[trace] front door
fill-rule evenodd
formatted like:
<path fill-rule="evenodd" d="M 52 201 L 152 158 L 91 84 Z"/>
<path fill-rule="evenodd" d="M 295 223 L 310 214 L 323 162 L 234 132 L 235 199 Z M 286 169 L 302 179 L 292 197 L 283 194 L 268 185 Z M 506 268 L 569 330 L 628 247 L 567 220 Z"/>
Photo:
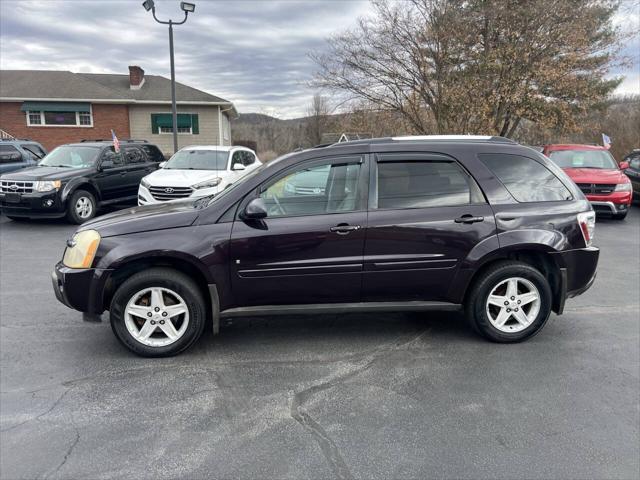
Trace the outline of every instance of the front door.
<path fill-rule="evenodd" d="M 115 152 L 112 146 L 105 149 L 100 157 L 99 168 L 100 170 L 96 178 L 101 194 L 101 201 L 113 202 L 127 195 L 129 181 L 127 177 L 129 170 L 123 151 Z"/>
<path fill-rule="evenodd" d="M 407 300 L 422 301 L 443 301 L 455 273 L 472 248 L 484 239 L 496 235 L 495 219 L 477 184 L 454 159 L 441 155 L 409 154 L 392 153 L 377 156 L 372 168 L 372 184 L 364 260 L 363 301 Z"/>
<path fill-rule="evenodd" d="M 263 197 L 269 213 L 265 220 L 251 221 L 235 220 L 231 238 L 231 279 L 235 298 L 239 306 L 353 302 L 360 300 L 364 240 L 366 221 L 366 201 L 368 174 L 364 156 L 348 156 L 311 161 L 296 165 L 261 187 L 242 204 L 240 208 L 256 195 Z"/>

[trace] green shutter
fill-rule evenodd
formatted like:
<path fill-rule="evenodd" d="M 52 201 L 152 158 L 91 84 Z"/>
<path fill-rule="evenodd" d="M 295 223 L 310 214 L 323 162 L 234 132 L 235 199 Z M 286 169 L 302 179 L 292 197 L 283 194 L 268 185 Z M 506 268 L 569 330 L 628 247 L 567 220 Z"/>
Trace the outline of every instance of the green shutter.
<path fill-rule="evenodd" d="M 199 134 L 199 129 L 198 114 L 192 114 L 191 116 L 191 120 L 192 134 Z"/>
<path fill-rule="evenodd" d="M 151 114 L 151 122 L 152 134 L 159 134 L 159 128 L 158 119 L 159 115 L 157 114 Z"/>

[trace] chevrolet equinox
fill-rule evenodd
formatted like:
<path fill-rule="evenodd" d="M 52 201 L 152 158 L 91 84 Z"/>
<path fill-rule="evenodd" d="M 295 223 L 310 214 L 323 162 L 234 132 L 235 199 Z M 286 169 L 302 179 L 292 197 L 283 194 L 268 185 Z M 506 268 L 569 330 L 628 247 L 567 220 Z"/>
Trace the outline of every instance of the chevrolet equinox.
<path fill-rule="evenodd" d="M 430 136 L 386 138 L 348 142 L 289 154 L 256 169 L 215 197 L 133 208 L 109 214 L 82 225 L 69 240 L 62 260 L 55 267 L 52 277 L 56 297 L 66 305 L 83 312 L 86 320 L 98 320 L 102 311 L 109 310 L 112 330 L 123 345 L 141 356 L 171 356 L 187 349 L 199 338 L 207 324 L 217 334 L 221 318 L 250 315 L 404 311 L 463 310 L 474 330 L 494 342 L 518 342 L 533 336 L 544 326 L 552 311 L 561 315 L 566 299 L 584 293 L 595 280 L 599 251 L 592 243 L 596 215 L 584 195 L 559 167 L 540 153 L 501 137 Z"/>

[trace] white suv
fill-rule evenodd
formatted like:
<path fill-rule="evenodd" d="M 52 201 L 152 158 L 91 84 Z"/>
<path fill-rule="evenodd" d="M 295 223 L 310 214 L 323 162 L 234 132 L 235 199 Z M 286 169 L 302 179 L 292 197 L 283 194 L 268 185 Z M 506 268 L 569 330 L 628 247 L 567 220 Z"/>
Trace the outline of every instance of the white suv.
<path fill-rule="evenodd" d="M 143 178 L 138 191 L 138 205 L 153 204 L 177 199 L 196 198 L 217 194 L 241 177 L 253 169 L 258 168 L 261 164 L 254 151 L 245 147 L 213 146 L 189 146 L 178 151 L 166 162 L 161 164 L 161 168 Z"/>

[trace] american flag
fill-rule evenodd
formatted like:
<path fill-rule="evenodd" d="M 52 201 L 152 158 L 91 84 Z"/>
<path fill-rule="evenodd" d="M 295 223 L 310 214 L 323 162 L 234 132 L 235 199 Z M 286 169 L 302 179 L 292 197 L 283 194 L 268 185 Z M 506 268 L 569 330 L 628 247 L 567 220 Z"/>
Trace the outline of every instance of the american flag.
<path fill-rule="evenodd" d="M 609 138 L 606 134 L 602 133 L 602 137 L 603 145 L 607 150 L 610 149 L 612 143 L 610 137 Z"/>
<path fill-rule="evenodd" d="M 113 143 L 115 152 L 118 153 L 120 152 L 120 144 L 118 139 L 113 129 L 111 130 Z"/>

